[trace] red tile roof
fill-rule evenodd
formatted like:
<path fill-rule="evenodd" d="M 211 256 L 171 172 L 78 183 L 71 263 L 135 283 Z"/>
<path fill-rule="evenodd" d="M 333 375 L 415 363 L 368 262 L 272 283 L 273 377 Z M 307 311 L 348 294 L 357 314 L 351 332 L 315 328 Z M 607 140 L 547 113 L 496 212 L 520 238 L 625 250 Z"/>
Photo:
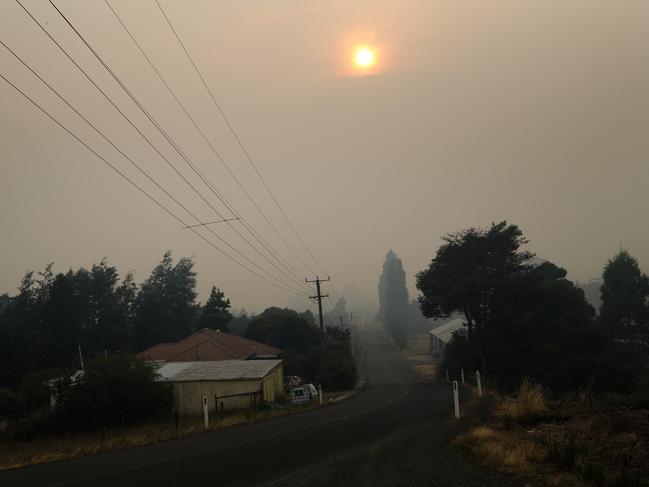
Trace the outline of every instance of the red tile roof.
<path fill-rule="evenodd" d="M 137 356 L 144 359 L 168 362 L 199 361 L 211 361 L 256 358 L 275 358 L 281 353 L 279 349 L 257 342 L 234 335 L 208 329 L 203 329 L 178 342 L 172 343 L 160 343 L 138 353 Z"/>

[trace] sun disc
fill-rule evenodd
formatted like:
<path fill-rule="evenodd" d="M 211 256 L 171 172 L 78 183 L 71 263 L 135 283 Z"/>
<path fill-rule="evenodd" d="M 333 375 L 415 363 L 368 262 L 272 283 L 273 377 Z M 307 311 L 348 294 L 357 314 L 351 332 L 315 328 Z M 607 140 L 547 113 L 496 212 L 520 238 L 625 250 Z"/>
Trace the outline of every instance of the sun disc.
<path fill-rule="evenodd" d="M 364 46 L 357 49 L 354 56 L 354 62 L 358 67 L 363 68 L 367 68 L 373 65 L 375 61 L 375 55 L 373 51 L 368 47 Z"/>

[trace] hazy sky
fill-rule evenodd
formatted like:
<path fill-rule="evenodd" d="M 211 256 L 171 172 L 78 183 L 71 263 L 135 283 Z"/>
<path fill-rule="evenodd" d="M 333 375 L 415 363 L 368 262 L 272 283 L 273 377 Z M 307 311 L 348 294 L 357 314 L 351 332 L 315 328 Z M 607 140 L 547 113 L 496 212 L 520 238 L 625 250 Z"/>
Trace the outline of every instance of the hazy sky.
<path fill-rule="evenodd" d="M 402 258 L 413 295 L 415 273 L 427 265 L 445 233 L 504 219 L 521 226 L 536 254 L 567 268 L 572 279 L 586 280 L 599 274 L 605 261 L 623 245 L 649 269 L 649 2 L 618 0 L 362 1 L 268 0 L 231 2 L 160 0 L 221 105 L 296 228 L 330 276 L 337 292 L 354 285 L 357 293 L 374 301 L 383 258 L 390 247 Z M 236 306 L 260 311 L 268 305 L 310 306 L 308 300 L 274 288 L 224 257 L 142 196 L 0 79 L 0 229 L 0 292 L 14 293 L 22 274 L 54 260 L 57 270 L 90 265 L 105 256 L 123 272 L 135 268 L 138 281 L 144 279 L 167 248 L 179 256 L 194 256 L 202 300 L 212 284 L 221 287 Z M 276 236 L 192 126 L 102 1 L 59 0 L 55 2 L 202 172 L 261 236 L 303 277 L 314 277 Z M 94 89 L 13 0 L 0 3 L 0 38 L 204 222 L 219 219 Z M 234 173 L 284 237 L 313 270 L 323 274 L 298 243 L 212 104 L 153 0 L 110 1 Z M 226 217 L 232 215 L 198 180 L 45 0 L 21 0 L 186 178 Z M 67 108 L 0 45 L 0 71 L 130 177 L 164 201 L 188 223 L 194 223 Z M 377 65 L 372 76 L 359 76 L 350 66 L 353 44 L 365 43 L 376 49 Z M 210 227 L 257 264 L 287 281 L 223 223 Z"/>

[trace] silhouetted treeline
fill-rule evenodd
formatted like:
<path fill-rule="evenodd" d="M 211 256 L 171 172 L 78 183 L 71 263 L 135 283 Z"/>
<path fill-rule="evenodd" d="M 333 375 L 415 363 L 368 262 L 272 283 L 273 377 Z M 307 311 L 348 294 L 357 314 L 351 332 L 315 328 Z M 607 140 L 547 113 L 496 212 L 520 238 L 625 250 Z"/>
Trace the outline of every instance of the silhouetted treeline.
<path fill-rule="evenodd" d="M 16 296 L 0 295 L 0 386 L 15 387 L 31 373 L 39 372 L 39 378 L 57 374 L 60 369 L 79 367 L 79 346 L 84 356 L 110 354 L 120 351 L 136 352 L 157 343 L 176 341 L 192 333 L 195 327 L 225 328 L 232 317 L 228 311 L 230 304 L 221 291 L 214 288 L 206 305 L 202 308 L 196 301 L 196 276 L 191 258 L 182 258 L 174 263 L 169 251 L 142 284 L 137 285 L 131 272 L 120 279 L 118 269 L 104 260 L 88 269 L 70 270 L 64 273 L 54 273 L 52 263 L 39 273 L 28 272 L 23 279 Z"/>
<path fill-rule="evenodd" d="M 351 334 L 348 328 L 329 326 L 325 328 L 324 344 L 321 344 L 321 336 L 313 314 L 308 310 L 301 314 L 294 310 L 272 307 L 251 319 L 244 337 L 280 348 L 283 352 L 285 374 L 300 376 L 314 383 L 321 382 L 326 389 L 335 390 L 350 389 L 354 387 L 356 379 L 356 370 L 351 349 Z"/>
<path fill-rule="evenodd" d="M 417 276 L 417 286 L 421 293 L 419 300 L 422 311 L 427 317 L 444 317 L 456 312 L 464 316 L 467 326 L 455 335 L 447 347 L 442 368 L 473 370 L 479 369 L 506 390 L 514 389 L 525 375 L 557 391 L 583 390 L 632 391 L 646 385 L 649 342 L 649 280 L 640 270 L 637 262 L 626 251 L 622 251 L 606 264 L 601 292 L 602 305 L 598 319 L 593 307 L 586 301 L 583 290 L 567 280 L 565 270 L 549 262 L 534 264 L 531 253 L 520 248 L 527 242 L 518 226 L 500 222 L 485 230 L 473 228 L 448 235 L 429 266 Z"/>

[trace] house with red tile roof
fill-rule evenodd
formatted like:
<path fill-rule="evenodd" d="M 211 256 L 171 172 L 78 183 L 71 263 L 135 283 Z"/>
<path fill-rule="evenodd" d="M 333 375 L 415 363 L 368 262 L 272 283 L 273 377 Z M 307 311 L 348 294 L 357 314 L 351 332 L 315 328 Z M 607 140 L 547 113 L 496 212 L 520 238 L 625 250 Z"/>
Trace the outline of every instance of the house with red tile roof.
<path fill-rule="evenodd" d="M 221 332 L 221 330 L 203 329 L 179 341 L 171 343 L 160 343 L 138 353 L 138 357 L 147 360 L 162 362 L 184 362 L 259 359 L 275 359 L 281 354 L 281 350 L 261 343 L 231 334 Z"/>

